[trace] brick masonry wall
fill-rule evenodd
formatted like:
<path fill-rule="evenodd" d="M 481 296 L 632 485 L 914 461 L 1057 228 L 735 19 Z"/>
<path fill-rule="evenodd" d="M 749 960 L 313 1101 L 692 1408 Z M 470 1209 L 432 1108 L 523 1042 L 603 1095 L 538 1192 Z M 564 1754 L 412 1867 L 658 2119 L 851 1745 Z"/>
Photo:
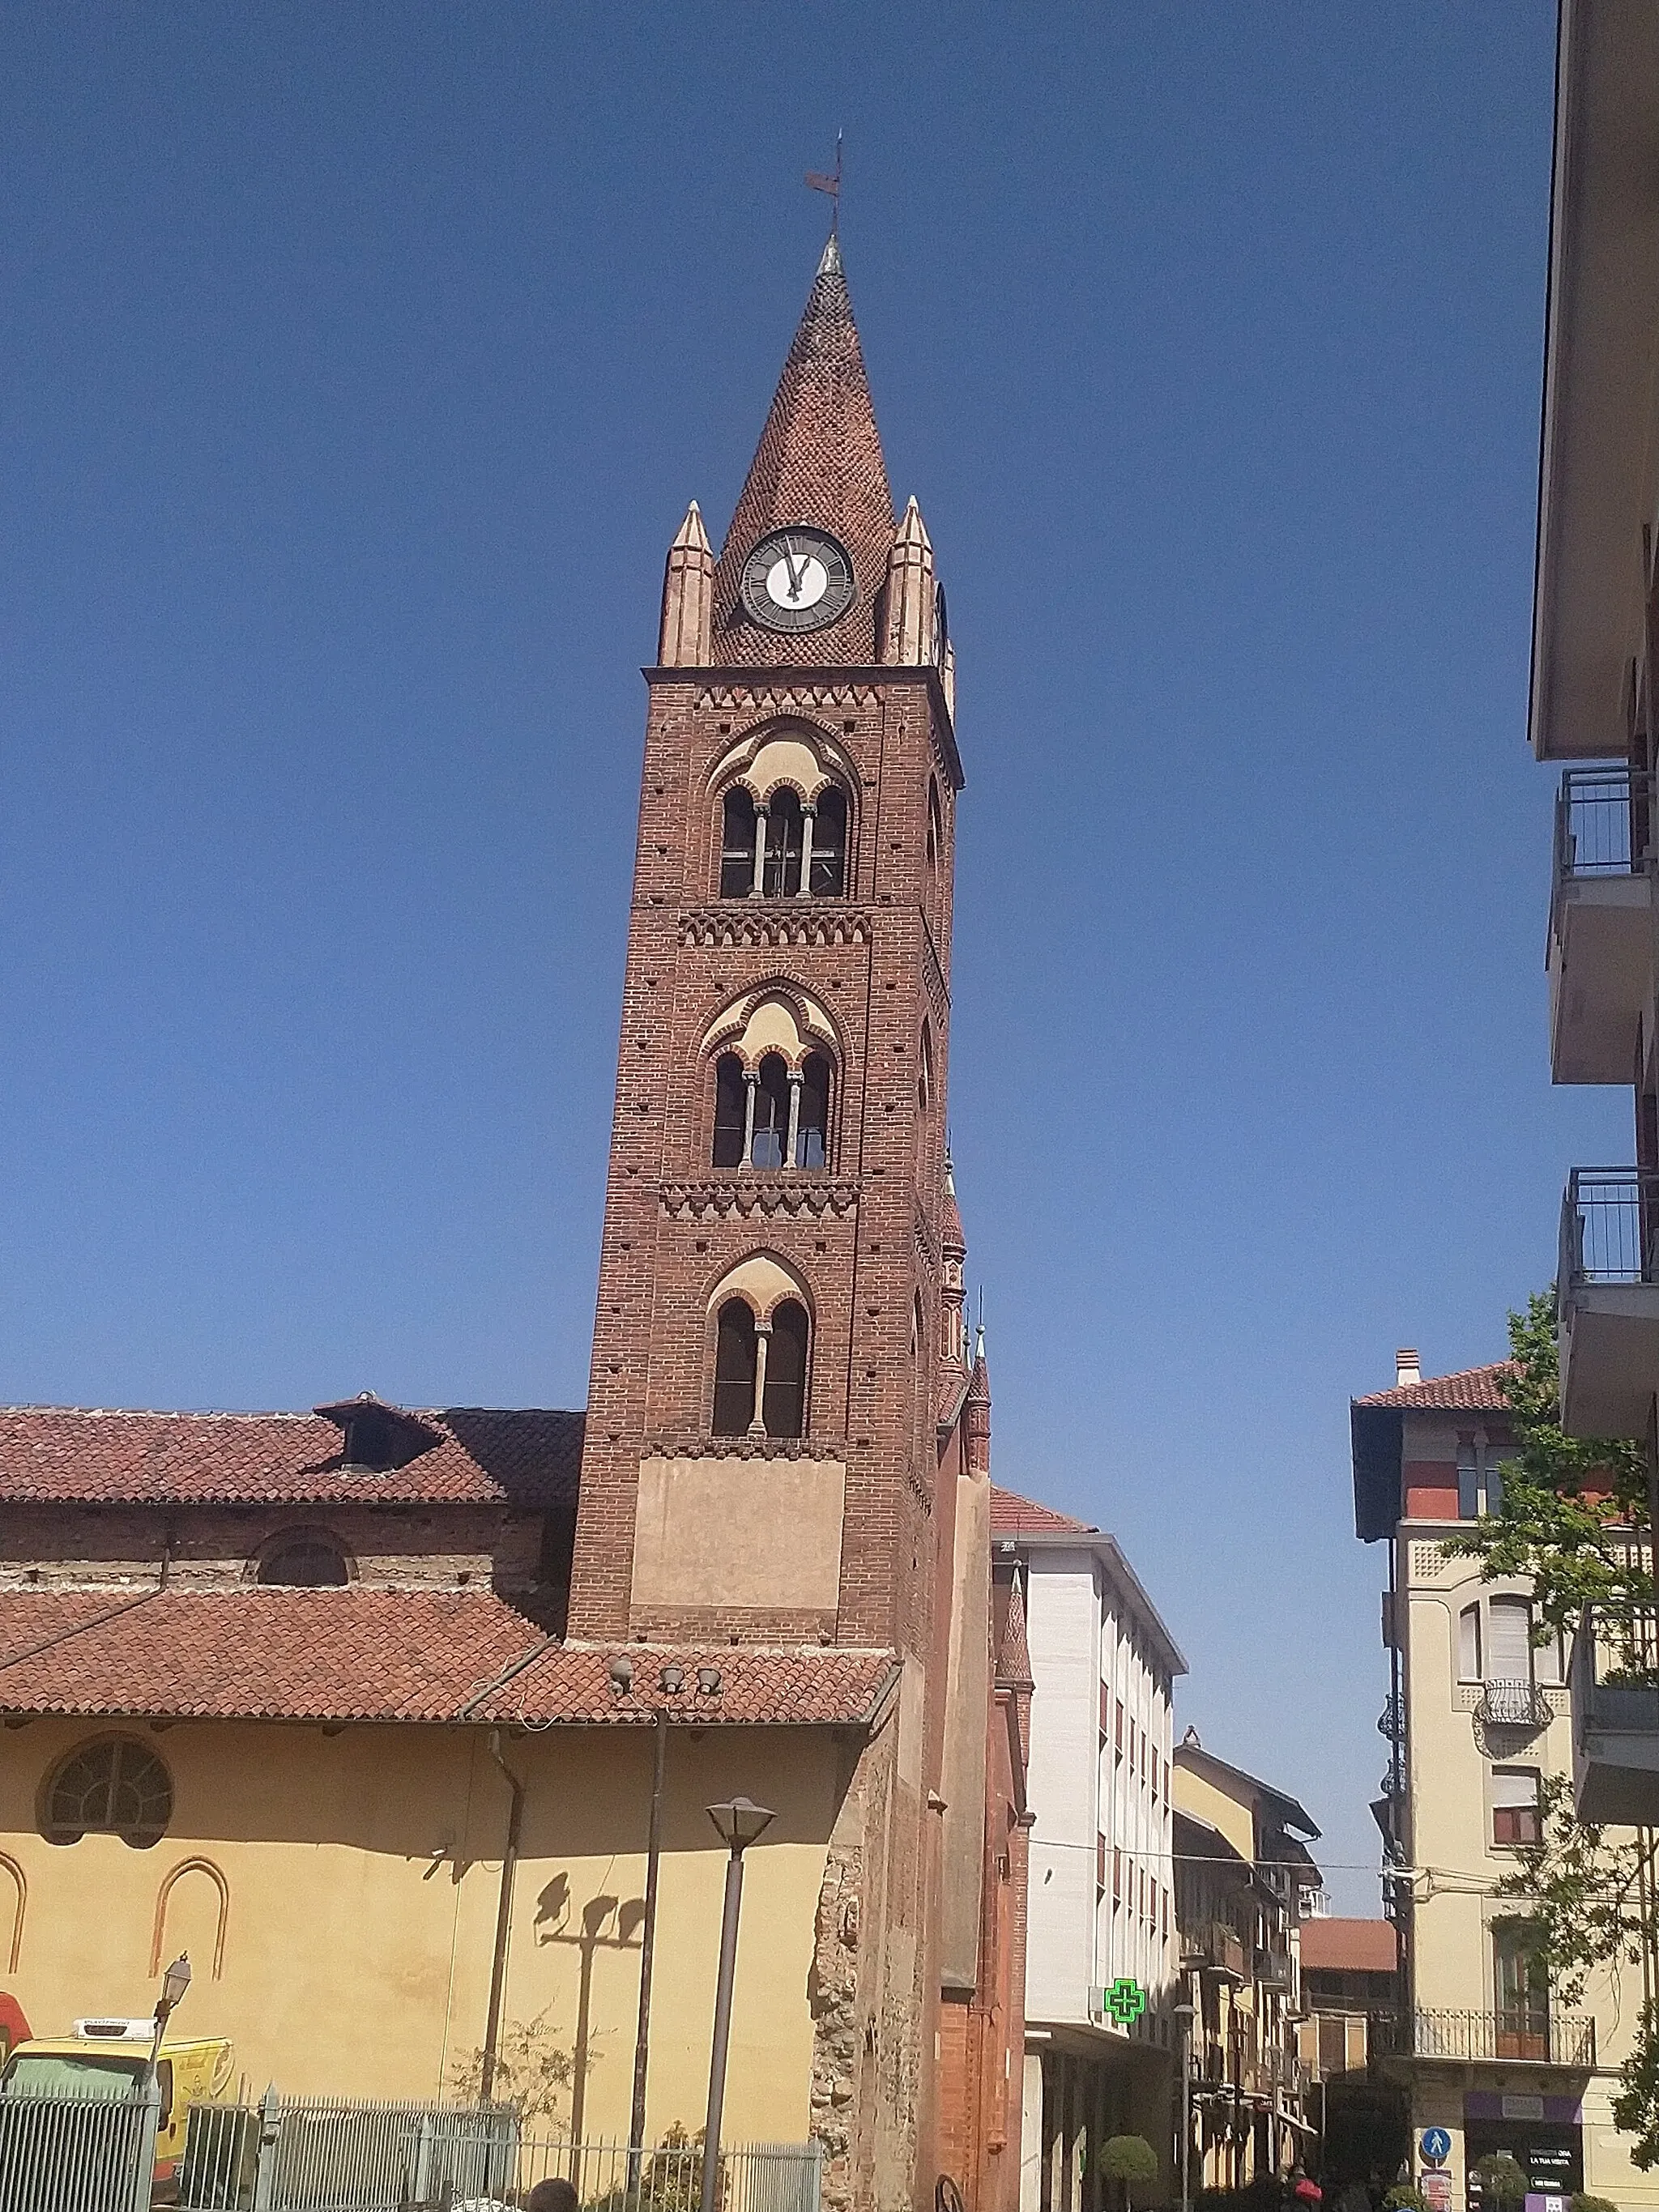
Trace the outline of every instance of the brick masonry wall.
<path fill-rule="evenodd" d="M 356 1579 L 365 1583 L 439 1589 L 492 1584 L 505 1589 L 527 1587 L 536 1579 L 544 1517 L 474 1505 L 435 1508 L 169 1505 L 10 1504 L 0 1519 L 0 1588 L 54 1588 L 151 1583 L 158 1577 L 164 1547 L 170 1547 L 169 1581 L 174 1587 L 224 1587 L 255 1578 L 259 1556 L 276 1539 L 307 1534 L 327 1536 L 343 1547 Z"/>
<path fill-rule="evenodd" d="M 661 1632 L 662 1622 L 629 1614 L 634 1503 L 639 1461 L 653 1438 L 708 1436 L 714 1349 L 710 1296 L 732 1266 L 760 1249 L 775 1254 L 808 1285 L 813 1317 L 810 1425 L 815 1445 L 845 1460 L 848 1496 L 836 1640 L 928 1650 L 933 1588 L 927 1527 L 934 1469 L 933 1376 L 939 1330 L 945 1105 L 948 1081 L 950 878 L 954 801 L 939 695 L 927 671 L 895 668 L 777 685 L 663 671 L 653 677 L 647 728 L 573 1590 L 572 1632 L 586 1638 Z M 757 1178 L 710 1168 L 713 1073 L 702 1041 L 733 1000 L 775 982 L 800 988 L 828 1010 L 839 1032 L 830 1167 L 823 1172 Z M 847 896 L 839 902 L 719 900 L 720 802 L 710 776 L 736 744 L 776 721 L 805 723 L 851 763 L 854 784 Z M 936 860 L 927 853 L 930 782 L 944 828 Z M 933 1074 L 925 1110 L 918 1097 L 924 1024 Z M 776 1632 L 759 1617 L 737 1630 L 762 1638 Z"/>

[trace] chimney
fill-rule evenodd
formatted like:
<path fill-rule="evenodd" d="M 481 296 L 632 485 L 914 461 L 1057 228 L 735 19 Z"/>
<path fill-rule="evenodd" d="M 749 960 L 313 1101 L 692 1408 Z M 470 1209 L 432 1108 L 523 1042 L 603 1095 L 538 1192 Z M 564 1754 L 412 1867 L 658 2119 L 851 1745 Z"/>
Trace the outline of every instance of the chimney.
<path fill-rule="evenodd" d="M 1420 1384 L 1422 1380 L 1419 1352 L 1415 1348 L 1403 1347 L 1396 1350 L 1396 1388 Z"/>

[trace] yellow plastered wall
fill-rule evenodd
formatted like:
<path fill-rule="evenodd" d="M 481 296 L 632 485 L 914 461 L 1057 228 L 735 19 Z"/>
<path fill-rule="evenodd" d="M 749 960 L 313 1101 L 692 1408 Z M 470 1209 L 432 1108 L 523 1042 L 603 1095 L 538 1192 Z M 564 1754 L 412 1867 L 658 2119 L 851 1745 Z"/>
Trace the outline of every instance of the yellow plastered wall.
<path fill-rule="evenodd" d="M 251 2087 L 356 2096 L 434 2097 L 483 2042 L 510 1795 L 479 1730 L 362 1726 L 328 1737 L 314 1725 L 182 1723 L 161 1734 L 130 1729 L 164 1759 L 174 1781 L 174 1817 L 161 1844 L 139 1851 L 107 1835 L 55 1847 L 38 1830 L 40 1785 L 65 1752 L 105 1729 L 54 1718 L 5 1735 L 0 1765 L 0 1846 L 24 1871 L 27 1897 L 16 1972 L 1 1976 L 40 2034 L 63 2033 L 76 2014 L 150 2010 L 158 1893 L 181 1861 L 205 1858 L 222 1876 L 228 1897 L 221 1977 L 211 1971 L 220 1922 L 218 1886 L 206 1870 L 187 1871 L 171 1887 L 160 1947 L 162 1962 L 188 1947 L 196 1977 L 175 2023 L 180 2035 L 228 2034 Z M 808 1991 L 817 1900 L 844 1761 L 828 1735 L 808 1730 L 674 1730 L 668 1744 L 647 2135 L 702 2122 L 726 1855 L 703 1808 L 741 1792 L 772 1808 L 779 1817 L 748 1854 L 724 2132 L 729 2140 L 803 2141 L 807 2134 L 812 2027 Z M 527 1787 L 503 2008 L 508 2024 L 546 2015 L 557 2045 L 578 2060 L 584 2134 L 623 2136 L 631 2093 L 651 1762 L 648 1729 L 507 1735 L 502 1750 Z"/>
<path fill-rule="evenodd" d="M 1516 1866 L 1514 1853 L 1491 1848 L 1487 1772 L 1474 1711 L 1480 1688 L 1457 1681 L 1457 1625 L 1460 1610 L 1477 1599 L 1527 1589 L 1519 1582 L 1482 1583 L 1474 1562 L 1446 1559 L 1437 1539 L 1449 1531 L 1422 1522 L 1401 1531 L 1398 1583 L 1403 1595 L 1411 1852 L 1414 1879 L 1413 2003 L 1420 2010 L 1489 2014 L 1494 2009 L 1491 1921 L 1525 1911 L 1522 1904 L 1495 1896 L 1496 1887 Z M 1604 1974 L 1593 1977 L 1571 2012 L 1595 2018 L 1598 2069 L 1593 2075 L 1573 2076 L 1520 2063 L 1417 2069 L 1411 2090 L 1414 2159 L 1423 2128 L 1442 2124 L 1452 2137 L 1453 2205 L 1464 2201 L 1464 2089 L 1515 2095 L 1581 2094 L 1586 2191 L 1610 2198 L 1626 2212 L 1659 2212 L 1659 2173 L 1642 2173 L 1629 2163 L 1630 2138 L 1613 2130 L 1609 2106 L 1641 2001 L 1639 1969 L 1632 1967 L 1617 1984 Z M 1528 1738 L 1488 1738 L 1498 1764 L 1536 1766 L 1544 1776 L 1571 1772 L 1571 1723 L 1565 1694 L 1550 1692 L 1553 1718 Z"/>

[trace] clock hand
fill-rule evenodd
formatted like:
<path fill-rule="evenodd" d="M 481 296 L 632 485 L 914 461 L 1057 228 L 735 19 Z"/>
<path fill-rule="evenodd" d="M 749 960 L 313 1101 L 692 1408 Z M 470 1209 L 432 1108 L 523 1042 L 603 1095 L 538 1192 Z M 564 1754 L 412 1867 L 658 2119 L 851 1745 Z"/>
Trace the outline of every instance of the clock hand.
<path fill-rule="evenodd" d="M 787 544 L 784 549 L 784 558 L 790 576 L 789 596 L 792 600 L 799 599 L 808 556 L 804 554 L 800 556 L 799 566 L 796 566 L 796 557 Z"/>

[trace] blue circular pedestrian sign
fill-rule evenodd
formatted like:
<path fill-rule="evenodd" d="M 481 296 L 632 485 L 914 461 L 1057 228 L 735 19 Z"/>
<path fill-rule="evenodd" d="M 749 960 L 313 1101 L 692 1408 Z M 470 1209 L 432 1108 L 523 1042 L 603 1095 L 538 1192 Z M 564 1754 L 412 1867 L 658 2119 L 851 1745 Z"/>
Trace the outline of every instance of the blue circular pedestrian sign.
<path fill-rule="evenodd" d="M 1425 2163 L 1436 2166 L 1443 2165 L 1450 2155 L 1451 2143 L 1449 2134 L 1444 2128 L 1436 2126 L 1423 2130 L 1420 2138 L 1421 2154 Z"/>

